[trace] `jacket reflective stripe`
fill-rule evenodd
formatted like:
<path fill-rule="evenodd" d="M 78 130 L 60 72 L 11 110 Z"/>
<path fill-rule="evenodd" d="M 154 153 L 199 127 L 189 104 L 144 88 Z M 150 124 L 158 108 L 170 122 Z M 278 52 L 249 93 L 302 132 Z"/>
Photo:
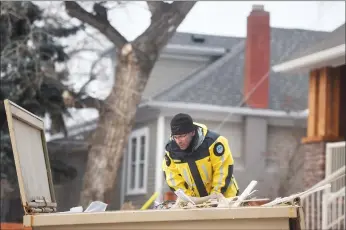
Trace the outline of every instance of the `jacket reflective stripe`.
<path fill-rule="evenodd" d="M 176 186 L 174 179 L 173 174 L 171 171 L 170 174 L 168 175 L 170 175 L 169 179 L 173 187 Z"/>
<path fill-rule="evenodd" d="M 189 188 L 185 185 L 187 184 L 186 182 L 181 175 L 178 170 L 175 166 L 171 167 L 170 166 L 170 170 L 164 170 L 164 175 L 166 182 L 168 186 L 172 191 L 176 191 L 179 188 L 181 188 L 186 194 L 190 196 L 192 195 L 192 191 L 188 189 Z M 163 168 L 167 167 L 165 161 L 163 161 L 162 166 Z M 168 159 L 171 159 L 167 153 L 166 152 L 166 156 L 170 158 Z"/>
<path fill-rule="evenodd" d="M 183 172 L 183 176 L 185 180 L 190 187 L 192 187 L 192 184 L 194 184 L 190 181 L 188 173 L 186 169 L 184 169 Z"/>
<path fill-rule="evenodd" d="M 219 190 L 221 186 L 223 181 L 222 181 L 224 176 L 224 172 L 223 174 L 224 169 L 223 164 L 224 166 L 224 155 L 222 155 L 221 158 L 221 166 L 219 168 L 219 179 L 218 183 L 214 189 L 217 191 Z"/>
<path fill-rule="evenodd" d="M 206 165 L 202 165 L 202 169 L 205 175 L 206 179 L 206 181 L 209 181 L 210 178 L 209 177 L 208 171 L 207 170 Z"/>

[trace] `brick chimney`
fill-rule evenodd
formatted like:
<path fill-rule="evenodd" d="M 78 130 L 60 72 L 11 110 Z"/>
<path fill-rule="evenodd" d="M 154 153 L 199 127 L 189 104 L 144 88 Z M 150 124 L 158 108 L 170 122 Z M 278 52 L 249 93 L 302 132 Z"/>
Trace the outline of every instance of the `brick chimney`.
<path fill-rule="evenodd" d="M 245 96 L 247 106 L 253 108 L 260 108 L 264 109 L 268 108 L 269 100 L 269 75 L 264 80 L 263 77 L 267 75 L 270 69 L 270 17 L 269 12 L 266 12 L 263 5 L 253 5 L 252 10 L 247 19 L 247 29 L 246 48 L 245 61 L 244 98 Z M 255 90 L 256 85 L 258 85 Z"/>

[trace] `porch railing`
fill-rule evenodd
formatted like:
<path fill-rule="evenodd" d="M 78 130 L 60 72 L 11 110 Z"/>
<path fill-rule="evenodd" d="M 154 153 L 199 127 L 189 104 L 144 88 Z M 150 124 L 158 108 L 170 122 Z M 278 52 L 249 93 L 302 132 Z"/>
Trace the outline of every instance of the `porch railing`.
<path fill-rule="evenodd" d="M 306 197 L 302 197 L 302 204 L 304 209 L 305 215 L 306 229 L 324 229 L 322 230 L 333 229 L 340 230 L 346 228 L 345 207 L 345 168 L 346 170 L 345 161 L 345 142 L 340 142 L 336 143 L 328 143 L 326 147 L 326 178 L 312 187 L 317 187 L 329 184 L 331 185 L 331 187 L 312 194 Z"/>
<path fill-rule="evenodd" d="M 346 148 L 346 142 L 336 142 L 334 143 L 327 143 L 326 148 L 326 164 L 325 171 L 326 177 L 327 177 L 342 167 L 345 166 L 346 152 L 345 154 Z M 345 187 L 345 181 L 344 179 L 340 179 L 331 185 L 331 189 L 329 189 L 333 192 L 335 192 Z"/>

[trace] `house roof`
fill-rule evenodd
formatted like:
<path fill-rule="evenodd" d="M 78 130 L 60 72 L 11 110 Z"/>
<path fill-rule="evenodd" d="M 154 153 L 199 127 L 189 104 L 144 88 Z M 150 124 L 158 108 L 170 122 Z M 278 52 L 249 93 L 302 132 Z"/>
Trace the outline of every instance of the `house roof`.
<path fill-rule="evenodd" d="M 291 56 L 287 57 L 284 61 L 276 63 L 277 64 L 273 67 L 274 71 L 285 71 L 291 69 L 297 68 L 310 65 L 315 63 L 310 64 L 308 60 L 303 60 L 303 58 L 307 59 L 310 55 L 311 62 L 324 62 L 328 59 L 338 58 L 340 56 L 345 56 L 345 23 L 337 28 L 322 40 L 312 45 L 310 44 L 304 49 L 297 51 L 299 52 L 294 52 Z M 311 57 L 316 54 L 316 59 Z"/>
<path fill-rule="evenodd" d="M 325 50 L 344 44 L 345 44 L 345 24 L 343 24 L 330 33 L 326 38 L 321 41 L 320 41 L 315 44 L 311 45 L 306 49 L 300 50 L 284 60 L 284 62 L 291 60 L 297 59 L 305 56 Z"/>
<path fill-rule="evenodd" d="M 211 105 L 229 107 L 240 107 L 243 97 L 243 76 L 245 45 L 245 37 L 229 37 L 223 36 L 201 35 L 177 32 L 168 43 L 174 45 L 182 45 L 192 47 L 207 47 L 224 48 L 228 51 L 222 56 L 215 56 L 215 60 L 209 65 L 199 71 L 188 76 L 177 84 L 151 98 L 151 103 L 143 99 L 141 104 L 151 106 L 153 102 L 156 105 L 161 105 L 163 101 L 167 106 L 172 105 L 172 108 L 178 104 L 190 103 L 190 105 Z M 307 73 L 299 74 L 275 73 L 271 70 L 270 75 L 270 109 L 275 110 L 280 110 L 301 111 L 307 109 L 308 80 Z M 289 29 L 271 28 L 271 63 L 277 63 L 308 44 L 321 40 L 330 33 L 326 32 L 313 31 L 297 29 Z M 88 119 L 83 119 L 82 125 L 85 129 L 85 122 L 90 122 L 91 129 L 95 128 L 97 117 L 93 116 L 87 115 Z M 80 125 L 71 125 L 69 131 L 70 135 L 80 133 Z M 200 43 L 193 40 L 193 36 L 204 38 L 204 42 Z M 62 136 L 55 136 L 46 138 L 50 139 L 58 139 Z M 81 121 L 80 116 L 76 116 Z M 294 103 L 289 104 L 290 100 Z"/>
<path fill-rule="evenodd" d="M 189 45 L 191 46 L 212 47 L 220 47 L 228 49 L 232 48 L 236 42 L 245 39 L 242 37 L 236 37 L 220 36 L 210 35 L 196 34 L 188 33 L 176 32 L 173 36 L 168 43 L 171 44 Z M 198 42 L 198 39 L 204 39 L 203 44 L 202 42 Z"/>
<path fill-rule="evenodd" d="M 187 33 L 176 32 L 173 36 L 168 42 L 161 52 L 162 53 L 172 53 L 170 52 L 176 53 L 176 52 L 184 54 L 194 54 L 201 55 L 218 56 L 223 55 L 225 51 L 229 50 L 235 44 L 231 41 L 236 41 L 244 38 L 238 37 L 217 36 L 211 35 L 207 35 Z M 101 53 L 101 56 L 109 56 L 114 55 L 114 50 L 117 47 L 113 47 Z"/>
<path fill-rule="evenodd" d="M 226 106 L 242 106 L 241 103 L 244 97 L 243 92 L 243 88 L 245 56 L 245 38 L 233 37 L 218 37 L 205 35 L 205 39 L 209 46 L 225 46 L 230 50 L 226 54 L 195 74 L 187 77 L 182 81 L 152 98 L 154 100 L 172 102 L 181 102 L 207 104 Z M 270 109 L 277 110 L 304 110 L 307 106 L 308 78 L 306 78 L 308 73 L 293 74 L 281 73 L 276 73 L 271 70 L 269 79 L 270 97 Z M 296 29 L 271 28 L 271 65 L 278 63 L 309 44 L 318 42 L 325 38 L 330 32 L 325 32 Z M 192 34 L 184 33 L 177 33 L 169 42 L 182 42 L 191 43 L 191 39 Z"/>

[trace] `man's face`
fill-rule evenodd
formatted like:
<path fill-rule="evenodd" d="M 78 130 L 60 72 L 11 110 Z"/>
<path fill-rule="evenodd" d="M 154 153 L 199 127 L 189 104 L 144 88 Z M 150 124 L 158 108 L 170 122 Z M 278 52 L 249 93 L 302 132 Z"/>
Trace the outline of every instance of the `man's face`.
<path fill-rule="evenodd" d="M 192 140 L 194 135 L 195 135 L 195 131 L 185 134 L 179 135 L 173 135 L 173 137 L 175 141 L 181 150 L 186 150 L 189 146 Z"/>

